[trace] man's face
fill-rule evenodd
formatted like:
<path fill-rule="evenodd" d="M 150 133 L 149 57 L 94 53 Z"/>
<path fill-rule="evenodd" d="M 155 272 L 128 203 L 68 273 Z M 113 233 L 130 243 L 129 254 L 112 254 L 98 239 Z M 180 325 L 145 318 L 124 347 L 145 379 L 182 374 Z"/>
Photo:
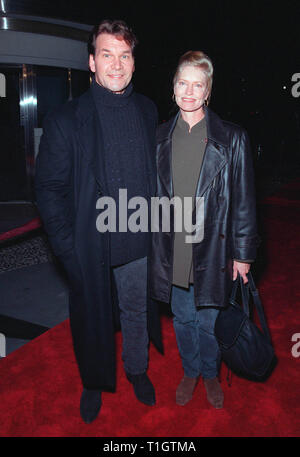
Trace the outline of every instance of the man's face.
<path fill-rule="evenodd" d="M 116 93 L 122 93 L 130 82 L 134 71 L 134 60 L 130 46 L 126 43 L 122 37 L 118 37 L 107 33 L 102 33 L 97 37 L 95 49 L 95 56 L 91 55 L 90 54 L 89 61 L 90 70 L 95 73 L 95 79 L 98 84 Z"/>

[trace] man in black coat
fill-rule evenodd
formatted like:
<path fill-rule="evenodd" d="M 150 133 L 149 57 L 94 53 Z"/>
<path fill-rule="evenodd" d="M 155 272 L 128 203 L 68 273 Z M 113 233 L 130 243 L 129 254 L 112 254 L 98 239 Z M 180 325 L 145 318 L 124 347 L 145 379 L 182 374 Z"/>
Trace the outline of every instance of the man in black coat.
<path fill-rule="evenodd" d="M 153 386 L 146 373 L 148 361 L 149 336 L 162 353 L 159 318 L 156 302 L 148 300 L 147 287 L 148 282 L 147 261 L 150 244 L 150 230 L 133 232 L 122 229 L 118 230 L 119 222 L 124 227 L 123 209 L 119 201 L 119 190 L 126 190 L 128 199 L 138 196 L 148 201 L 155 195 L 156 177 L 155 152 L 155 131 L 157 123 L 157 111 L 155 105 L 147 98 L 134 92 L 131 80 L 134 69 L 134 59 L 133 55 L 136 39 L 130 28 L 122 21 L 105 20 L 93 30 L 89 44 L 89 66 L 95 76 L 90 89 L 80 97 L 68 103 L 51 115 L 46 120 L 36 165 L 36 194 L 38 207 L 55 254 L 59 257 L 67 272 L 70 285 L 70 322 L 75 353 L 83 386 L 80 407 L 81 416 L 85 422 L 90 423 L 97 417 L 102 404 L 101 391 L 115 389 L 115 354 L 114 333 L 116 318 L 119 313 L 123 340 L 123 351 L 122 356 L 127 379 L 132 383 L 136 397 L 147 405 L 155 405 L 155 394 Z M 102 206 L 99 202 L 102 197 L 111 197 L 116 203 L 116 231 L 101 230 L 97 221 Z M 133 212 L 128 209 L 128 217 Z"/>

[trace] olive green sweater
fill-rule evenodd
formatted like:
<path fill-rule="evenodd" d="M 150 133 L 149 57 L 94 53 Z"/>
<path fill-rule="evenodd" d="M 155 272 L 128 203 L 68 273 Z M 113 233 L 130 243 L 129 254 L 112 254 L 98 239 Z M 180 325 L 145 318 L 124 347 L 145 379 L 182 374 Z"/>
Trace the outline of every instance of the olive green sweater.
<path fill-rule="evenodd" d="M 174 196 L 179 196 L 182 200 L 182 209 L 184 209 L 183 197 L 192 197 L 194 199 L 205 150 L 207 134 L 205 117 L 200 121 L 189 131 L 189 124 L 183 120 L 179 115 L 172 137 L 172 173 Z M 182 287 L 188 288 L 190 283 L 193 283 L 192 258 L 192 243 L 185 243 L 185 236 L 189 233 L 184 230 L 184 222 L 183 217 L 184 211 L 182 211 L 182 226 L 183 230 L 180 232 L 175 232 L 174 247 L 173 278 L 173 284 Z"/>

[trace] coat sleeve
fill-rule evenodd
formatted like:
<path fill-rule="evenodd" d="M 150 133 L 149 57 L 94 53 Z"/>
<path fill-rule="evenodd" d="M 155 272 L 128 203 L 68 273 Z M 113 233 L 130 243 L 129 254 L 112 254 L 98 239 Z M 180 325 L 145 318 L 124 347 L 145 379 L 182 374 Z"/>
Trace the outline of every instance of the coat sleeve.
<path fill-rule="evenodd" d="M 233 175 L 232 208 L 232 228 L 233 250 L 233 258 L 241 260 L 255 259 L 256 255 L 257 246 L 259 242 L 259 238 L 257 234 L 256 213 L 256 202 L 254 180 L 254 174 L 253 163 L 249 139 L 246 132 L 243 129 L 238 136 L 236 143 L 236 148 L 233 160 Z"/>
<path fill-rule="evenodd" d="M 44 128 L 36 163 L 35 182 L 36 200 L 38 208 L 51 244 L 54 252 L 58 256 L 67 256 L 73 249 L 73 217 L 72 200 L 71 196 L 72 192 L 72 171 L 73 163 L 71 145 L 67 139 L 57 118 L 53 116 L 47 119 L 44 124 Z"/>

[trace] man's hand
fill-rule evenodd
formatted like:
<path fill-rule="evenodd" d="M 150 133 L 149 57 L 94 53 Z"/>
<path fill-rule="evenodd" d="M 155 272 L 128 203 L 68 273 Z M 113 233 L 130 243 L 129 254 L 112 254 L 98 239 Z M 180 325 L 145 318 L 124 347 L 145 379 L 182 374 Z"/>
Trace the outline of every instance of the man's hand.
<path fill-rule="evenodd" d="M 248 279 L 246 275 L 249 272 L 251 264 L 249 263 L 237 262 L 239 261 L 234 260 L 233 263 L 233 280 L 236 280 L 238 272 L 243 279 L 245 285 L 248 281 Z"/>

